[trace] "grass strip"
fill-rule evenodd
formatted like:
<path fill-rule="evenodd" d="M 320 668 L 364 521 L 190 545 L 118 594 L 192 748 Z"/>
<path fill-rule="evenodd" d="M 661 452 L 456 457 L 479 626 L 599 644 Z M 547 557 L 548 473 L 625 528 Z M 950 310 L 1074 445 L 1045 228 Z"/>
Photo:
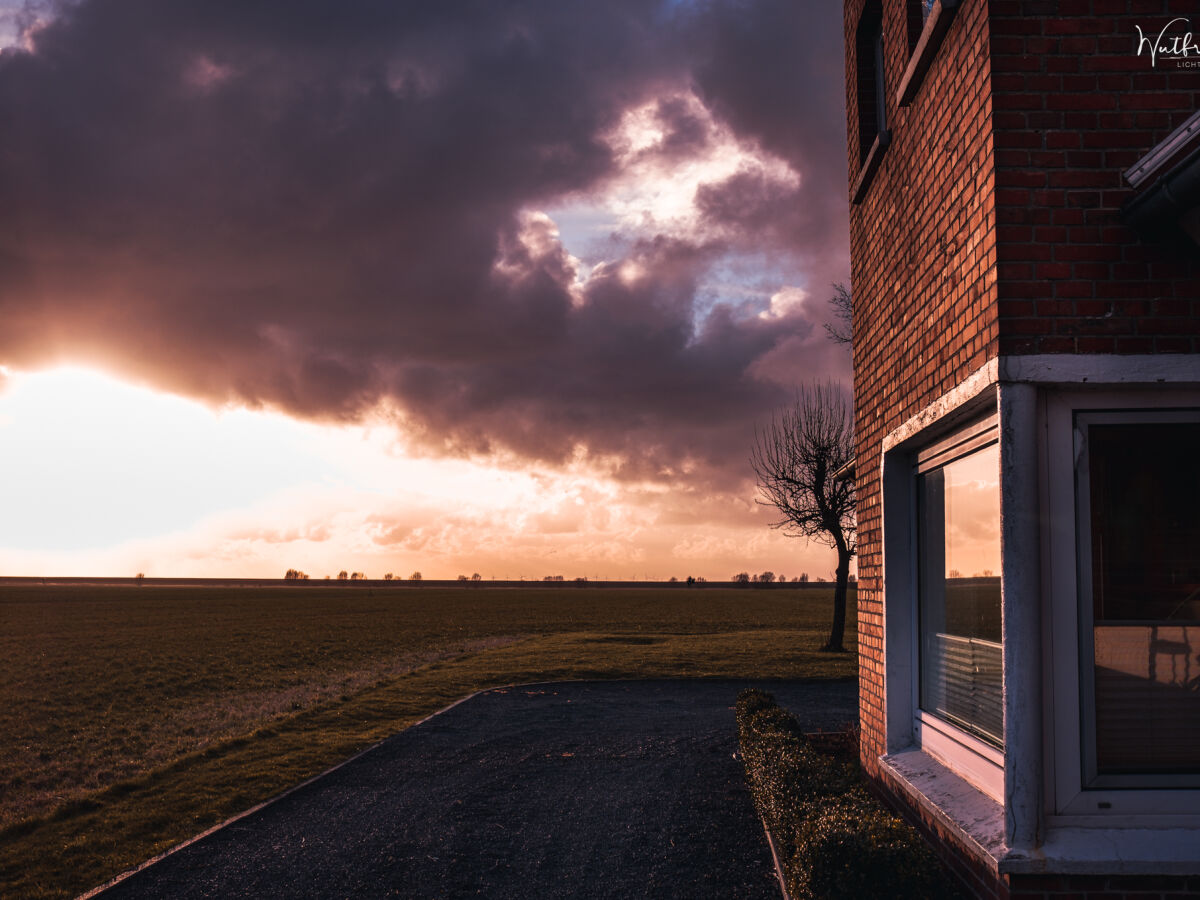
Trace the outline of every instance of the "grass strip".
<path fill-rule="evenodd" d="M 771 834 L 782 866 L 786 888 L 793 900 L 854 900 L 865 897 L 925 900 L 962 897 L 954 881 L 915 829 L 885 809 L 867 790 L 855 754 L 822 752 L 803 732 L 798 721 L 778 705 L 770 694 L 749 688 L 739 695 L 736 707 L 740 749 L 754 803 Z"/>
<path fill-rule="evenodd" d="M 568 586 L 536 588 L 312 587 L 250 588 L 234 587 L 0 586 L 0 787 L 0 829 L 60 808 L 214 746 L 270 726 L 305 709 L 337 701 L 441 659 L 454 658 L 529 635 L 598 633 L 616 649 L 638 634 L 653 648 L 659 634 L 704 634 L 758 630 L 791 631 L 793 644 L 828 631 L 832 594 L 831 588 L 752 590 L 649 587 L 620 589 Z"/>
<path fill-rule="evenodd" d="M 228 739 L 58 808 L 53 813 L 21 822 L 0 832 L 0 895 L 30 898 L 61 898 L 80 893 L 206 829 L 284 791 L 474 691 L 503 684 L 576 679 L 651 678 L 843 678 L 854 676 L 855 656 L 819 653 L 820 637 L 783 629 L 697 634 L 571 632 L 539 636 L 441 661 L 384 681 L 345 698 L 318 704 L 239 737 Z"/>

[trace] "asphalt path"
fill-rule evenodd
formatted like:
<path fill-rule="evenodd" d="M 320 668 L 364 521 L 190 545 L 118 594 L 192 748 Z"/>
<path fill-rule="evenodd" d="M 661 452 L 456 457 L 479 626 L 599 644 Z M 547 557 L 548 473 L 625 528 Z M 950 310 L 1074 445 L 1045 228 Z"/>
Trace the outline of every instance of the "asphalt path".
<path fill-rule="evenodd" d="M 771 857 L 736 758 L 735 698 L 744 686 L 767 688 L 811 730 L 838 728 L 855 720 L 858 693 L 854 682 L 639 681 L 558 683 L 489 690 L 393 737 L 330 773 L 140 870 L 97 895 L 104 898 L 522 898 L 779 898 Z"/>

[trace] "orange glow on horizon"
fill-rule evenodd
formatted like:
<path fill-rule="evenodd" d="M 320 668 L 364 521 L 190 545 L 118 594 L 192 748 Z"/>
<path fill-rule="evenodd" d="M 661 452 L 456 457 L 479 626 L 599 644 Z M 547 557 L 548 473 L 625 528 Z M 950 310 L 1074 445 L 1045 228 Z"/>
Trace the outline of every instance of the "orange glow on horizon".
<path fill-rule="evenodd" d="M 832 554 L 823 547 L 791 541 L 766 526 L 771 516 L 748 496 L 685 497 L 663 485 L 621 483 L 579 460 L 559 468 L 531 466 L 512 460 L 435 459 L 411 454 L 392 425 L 331 426 L 302 422 L 280 414 L 242 409 L 214 410 L 196 402 L 126 383 L 108 374 L 73 365 L 35 372 L 0 371 L 0 508 L 0 573 L 13 575 L 223 577 L 279 577 L 290 567 L 318 578 L 346 569 L 377 578 L 420 571 L 429 579 L 479 572 L 485 578 L 538 580 L 548 575 L 628 580 L 694 576 L 723 581 L 739 571 L 832 577 Z"/>

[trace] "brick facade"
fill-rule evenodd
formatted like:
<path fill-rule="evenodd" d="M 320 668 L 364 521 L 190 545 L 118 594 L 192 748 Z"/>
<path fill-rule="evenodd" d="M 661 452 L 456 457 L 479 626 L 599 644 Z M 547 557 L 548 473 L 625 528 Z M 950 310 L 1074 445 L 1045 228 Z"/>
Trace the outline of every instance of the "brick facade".
<path fill-rule="evenodd" d="M 855 300 L 854 353 L 858 474 L 858 610 L 861 724 L 864 762 L 868 767 L 884 749 L 882 676 L 881 533 L 878 463 L 883 436 L 998 354 L 998 330 L 993 159 L 991 135 L 991 72 L 983 41 L 954 40 L 951 33 L 912 106 L 898 110 L 893 90 L 887 91 L 888 121 L 895 137 L 861 203 L 851 208 L 852 285 Z M 891 86 L 899 83 L 909 56 L 891 51 L 889 40 L 908 33 L 905 3 L 884 4 L 885 80 Z M 986 31 L 986 5 L 972 1 L 959 13 L 952 29 Z M 850 173 L 854 179 L 860 166 L 857 118 L 849 114 Z M 850 0 L 846 8 L 846 45 L 851 48 L 863 0 Z M 858 89 L 857 61 L 847 55 L 848 110 Z"/>
<path fill-rule="evenodd" d="M 1120 220 L 1120 207 L 1132 195 L 1121 174 L 1200 106 L 1200 69 L 1178 68 L 1137 55 L 1137 27 L 1158 29 L 1173 17 L 1194 14 L 1200 31 L 1200 9 L 1183 0 L 962 0 L 910 104 L 901 108 L 896 97 L 920 29 L 912 24 L 916 0 L 845 0 L 846 90 L 850 184 L 858 180 L 867 146 L 860 136 L 860 97 L 873 94 L 870 63 L 861 59 L 860 17 L 882 14 L 886 121 L 892 137 L 870 182 L 851 206 L 850 229 L 853 292 L 858 514 L 858 608 L 862 761 L 869 774 L 882 778 L 877 759 L 885 751 L 880 464 L 884 437 L 998 355 L 1200 353 L 1200 248 L 1144 241 Z M 955 867 L 977 895 L 998 897 L 1115 896 L 1137 884 L 1138 896 L 1178 896 L 1200 885 L 1183 877 L 1145 883 L 1098 877 L 998 879 L 956 851 Z M 933 835 L 945 847 L 954 843 L 946 834 Z"/>
<path fill-rule="evenodd" d="M 1119 219 L 1119 209 L 1131 194 L 1121 174 L 1200 106 L 1200 69 L 1180 69 L 1161 59 L 1153 69 L 1146 55 L 1136 56 L 1137 28 L 1151 30 L 1198 11 L 1195 3 L 1176 0 L 1152 2 L 991 0 L 989 19 L 996 199 L 997 269 L 1001 353 L 1200 353 L 1200 266 L 1180 251 L 1145 243 Z"/>

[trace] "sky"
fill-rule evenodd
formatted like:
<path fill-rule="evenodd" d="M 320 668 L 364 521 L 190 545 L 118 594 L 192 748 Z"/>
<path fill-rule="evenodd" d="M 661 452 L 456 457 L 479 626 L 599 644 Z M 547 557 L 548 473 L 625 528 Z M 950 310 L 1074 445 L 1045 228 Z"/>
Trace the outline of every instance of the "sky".
<path fill-rule="evenodd" d="M 0 1 L 0 575 L 277 577 L 293 566 L 317 577 L 343 570 L 444 579 L 477 572 L 484 578 L 728 578 L 739 570 L 832 578 L 834 553 L 771 529 L 774 512 L 757 504 L 748 455 L 754 432 L 809 379 L 850 380 L 849 352 L 826 337 L 832 283 L 849 281 L 842 29 L 839 4 L 777 0 L 322 2 L 248 3 L 243 0 Z"/>

